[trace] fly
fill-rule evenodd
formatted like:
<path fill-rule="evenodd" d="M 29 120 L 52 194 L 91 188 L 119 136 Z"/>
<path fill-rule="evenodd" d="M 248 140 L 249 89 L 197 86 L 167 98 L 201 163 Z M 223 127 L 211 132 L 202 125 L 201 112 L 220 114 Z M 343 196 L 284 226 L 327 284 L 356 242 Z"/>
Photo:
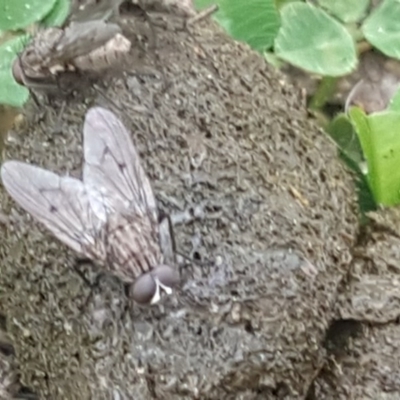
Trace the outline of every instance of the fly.
<path fill-rule="evenodd" d="M 144 304 L 153 304 L 159 301 L 162 291 L 170 294 L 179 281 L 178 272 L 165 262 L 165 258 L 160 246 L 160 233 L 156 201 L 148 178 L 142 166 L 136 149 L 126 128 L 113 112 L 100 107 L 94 107 L 87 112 L 84 124 L 84 160 L 82 180 L 66 176 L 60 176 L 48 170 L 18 161 L 6 161 L 1 168 L 1 176 L 5 189 L 14 200 L 60 240 L 81 255 L 101 263 L 124 282 L 132 285 L 132 294 L 135 301 Z"/>
<path fill-rule="evenodd" d="M 14 61 L 12 68 L 14 79 L 19 83 L 29 88 L 34 88 L 38 89 L 57 86 L 57 80 L 65 74 L 74 76 L 80 73 L 87 72 L 97 73 L 119 64 L 129 51 L 132 43 L 123 35 L 119 25 L 101 20 L 91 20 L 83 22 L 72 22 L 65 28 L 52 27 L 41 30 L 36 34 L 32 41 Z"/>

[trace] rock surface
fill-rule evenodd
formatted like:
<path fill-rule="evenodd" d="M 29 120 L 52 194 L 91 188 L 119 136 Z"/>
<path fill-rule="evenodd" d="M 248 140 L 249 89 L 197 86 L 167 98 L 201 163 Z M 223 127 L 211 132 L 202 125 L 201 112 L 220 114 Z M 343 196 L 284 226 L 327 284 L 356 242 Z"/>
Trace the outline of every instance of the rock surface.
<path fill-rule="evenodd" d="M 60 110 L 58 103 L 42 104 L 47 117 L 43 122 L 30 113 L 27 128 L 12 133 L 7 144 L 6 158 L 25 160 L 60 173 L 76 174 L 82 167 L 82 127 L 84 114 L 89 106 L 99 103 L 118 112 L 132 133 L 162 209 L 173 214 L 187 210 L 195 216 L 190 222 L 175 226 L 176 243 L 180 252 L 206 264 L 201 266 L 194 263 L 182 270 L 183 282 L 179 291 L 153 308 L 141 308 L 131 302 L 126 313 L 122 284 L 107 277 L 82 313 L 81 309 L 90 291 L 72 268 L 75 255 L 39 227 L 1 189 L 0 202 L 3 211 L 11 214 L 19 223 L 2 228 L 0 289 L 2 310 L 7 316 L 7 329 L 14 341 L 23 383 L 46 399 L 274 399 L 304 399 L 311 384 L 325 362 L 324 337 L 334 315 L 338 284 L 349 269 L 350 252 L 357 230 L 353 190 L 350 178 L 338 161 L 336 149 L 308 118 L 300 92 L 286 85 L 261 57 L 246 46 L 232 41 L 209 20 L 203 21 L 188 31 L 176 28 L 165 15 L 166 27 L 156 28 L 158 63 L 153 52 L 134 45 L 129 74 L 106 83 L 105 98 L 95 94 L 69 101 L 61 120 L 61 133 L 54 133 L 54 122 Z M 125 21 L 125 34 L 132 38 L 141 23 Z M 157 76 L 130 73 L 139 70 L 144 71 L 149 67 Z"/>
<path fill-rule="evenodd" d="M 356 250 L 354 260 L 347 276 L 339 289 L 338 300 L 336 307 L 337 321 L 330 333 L 328 362 L 321 371 L 311 391 L 316 399 L 383 399 L 387 400 L 400 398 L 400 384 L 399 365 L 400 345 L 399 336 L 400 276 L 399 271 L 400 227 L 399 208 L 392 208 L 368 214 L 373 224 Z"/>

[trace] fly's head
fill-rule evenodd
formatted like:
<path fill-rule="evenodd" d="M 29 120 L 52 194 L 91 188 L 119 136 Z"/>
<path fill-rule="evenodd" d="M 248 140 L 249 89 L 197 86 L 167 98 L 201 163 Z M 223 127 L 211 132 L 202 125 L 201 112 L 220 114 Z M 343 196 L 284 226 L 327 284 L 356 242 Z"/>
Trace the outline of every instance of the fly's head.
<path fill-rule="evenodd" d="M 43 58 L 41 54 L 37 52 L 34 42 L 27 46 L 19 56 L 13 61 L 12 68 L 12 74 L 16 82 L 21 85 L 28 87 L 30 87 L 29 82 L 31 80 L 36 81 L 43 77 L 43 74 L 41 64 Z"/>
<path fill-rule="evenodd" d="M 47 28 L 38 32 L 30 43 L 25 47 L 20 56 L 25 67 L 31 69 L 36 70 L 48 68 L 52 65 L 53 55 L 54 50 L 63 35 L 63 30 L 60 28 Z"/>
<path fill-rule="evenodd" d="M 52 88 L 56 86 L 54 79 L 55 78 L 50 75 L 43 74 L 41 71 L 36 71 L 30 68 L 25 66 L 20 58 L 16 58 L 12 65 L 12 74 L 14 78 L 17 83 L 30 89 L 45 89 L 50 86 Z"/>
<path fill-rule="evenodd" d="M 179 274 L 175 269 L 166 265 L 159 265 L 148 272 L 140 276 L 135 282 L 132 289 L 132 295 L 135 301 L 140 304 L 154 304 L 158 302 L 163 294 L 164 292 L 167 296 L 172 293 L 173 289 L 179 282 Z"/>
<path fill-rule="evenodd" d="M 78 88 L 81 85 L 81 81 L 76 77 L 79 77 L 73 66 L 53 63 L 50 67 L 43 64 L 35 64 L 29 56 L 31 55 L 30 51 L 23 53 L 15 59 L 12 65 L 12 75 L 17 83 L 31 90 L 38 91 L 47 94 L 67 94 Z"/>
<path fill-rule="evenodd" d="M 51 93 L 59 93 L 63 86 L 70 90 L 71 86 L 75 81 L 73 73 L 68 71 L 62 75 L 62 81 L 59 76 L 52 74 L 49 70 L 45 71 L 40 69 L 34 69 L 24 64 L 21 58 L 16 58 L 13 63 L 12 68 L 12 73 L 14 78 L 17 83 L 31 90 L 39 91 L 50 94 Z M 69 83 L 62 83 L 66 81 Z"/>
<path fill-rule="evenodd" d="M 59 65 L 55 65 L 50 68 L 47 64 L 47 59 L 43 53 L 36 48 L 35 47 L 33 42 L 15 59 L 12 65 L 12 75 L 17 83 L 30 89 L 47 91 L 57 88 L 56 75 L 59 69 L 64 70 L 63 66 Z"/>

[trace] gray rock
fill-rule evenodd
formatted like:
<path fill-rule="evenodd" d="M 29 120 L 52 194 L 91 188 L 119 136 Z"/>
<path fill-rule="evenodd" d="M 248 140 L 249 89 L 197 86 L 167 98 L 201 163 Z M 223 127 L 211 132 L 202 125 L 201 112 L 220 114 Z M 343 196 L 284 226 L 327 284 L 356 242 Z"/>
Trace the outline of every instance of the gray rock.
<path fill-rule="evenodd" d="M 172 213 L 206 203 L 204 210 L 192 222 L 175 227 L 177 247 L 181 253 L 191 254 L 207 265 L 182 268 L 183 283 L 179 291 L 154 308 L 141 308 L 132 303 L 124 314 L 125 301 L 121 283 L 105 278 L 86 308 L 80 311 L 90 291 L 71 268 L 75 255 L 41 229 L 22 212 L 1 189 L 0 194 L 1 209 L 19 219 L 18 228 L 2 228 L 0 289 L 2 296 L 1 309 L 8 317 L 8 329 L 16 347 L 23 383 L 48 399 L 261 399 L 302 399 L 324 361 L 325 352 L 322 343 L 333 314 L 338 284 L 348 268 L 351 244 L 357 228 L 350 177 L 341 166 L 334 147 L 308 118 L 300 91 L 282 83 L 281 77 L 257 54 L 244 45 L 233 42 L 209 20 L 192 27 L 192 36 L 185 31 L 157 30 L 158 63 L 153 52 L 146 54 L 146 61 L 165 73 L 165 83 L 152 75 L 136 80 L 136 91 L 129 90 L 121 76 L 107 83 L 106 98 L 101 105 L 115 109 L 114 103 L 124 112 L 120 114 L 131 131 L 162 208 Z M 62 120 L 61 134 L 52 134 L 52 121 L 34 122 L 33 115 L 28 116 L 28 128 L 15 132 L 6 149 L 7 158 L 26 160 L 60 173 L 75 172 L 81 168 L 83 118 L 88 104 L 100 102 L 87 97 L 84 105 L 79 99 L 68 101 Z M 137 65 L 142 48 L 136 47 L 132 56 L 132 72 Z M 201 143 L 201 157 L 194 155 L 193 134 Z M 45 109 L 48 115 L 58 115 L 58 105 L 54 102 Z M 130 25 L 124 27 L 124 33 L 133 37 Z M 145 114 L 136 112 L 139 106 L 151 112 Z"/>

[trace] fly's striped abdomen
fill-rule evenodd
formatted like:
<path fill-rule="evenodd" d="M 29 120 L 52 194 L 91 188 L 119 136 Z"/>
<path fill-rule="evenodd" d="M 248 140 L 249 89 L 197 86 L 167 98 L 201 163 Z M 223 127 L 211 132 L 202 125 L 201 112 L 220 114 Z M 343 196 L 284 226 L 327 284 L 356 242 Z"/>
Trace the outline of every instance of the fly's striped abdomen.
<path fill-rule="evenodd" d="M 107 259 L 116 275 L 118 275 L 126 282 L 132 283 L 141 275 L 148 272 L 160 263 L 161 254 L 158 242 L 158 237 L 153 234 L 152 229 L 153 227 L 149 224 L 147 214 L 145 217 L 138 215 L 129 215 L 123 216 L 115 214 L 115 218 L 111 218 L 108 222 L 107 231 L 107 244 L 106 249 L 107 255 Z"/>
<path fill-rule="evenodd" d="M 116 24 L 106 22 L 102 20 L 90 20 L 81 22 L 73 22 L 64 28 L 57 28 L 53 27 L 44 29 L 38 32 L 30 43 L 13 63 L 12 70 L 15 80 L 22 85 L 30 87 L 44 88 L 58 84 L 59 79 L 65 77 L 78 77 L 76 71 L 80 72 L 97 73 L 105 69 L 120 65 L 131 48 L 131 42 L 123 35 L 120 27 Z"/>

